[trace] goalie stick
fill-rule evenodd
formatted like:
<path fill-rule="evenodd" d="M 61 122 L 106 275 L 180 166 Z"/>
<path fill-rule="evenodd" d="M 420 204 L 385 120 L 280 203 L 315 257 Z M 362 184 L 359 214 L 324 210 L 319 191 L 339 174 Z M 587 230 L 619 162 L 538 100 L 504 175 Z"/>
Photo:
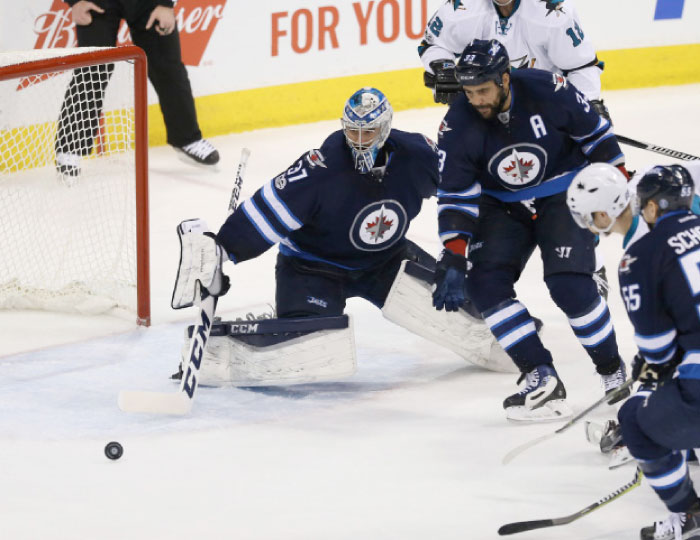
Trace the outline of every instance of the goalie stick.
<path fill-rule="evenodd" d="M 120 391 L 118 399 L 118 404 L 121 410 L 128 412 L 136 412 L 158 414 L 184 415 L 190 412 L 198 382 L 198 376 L 204 351 L 208 340 L 215 314 L 217 298 L 210 295 L 200 297 L 198 316 L 193 329 L 194 337 L 191 342 L 186 363 L 183 367 L 183 375 L 178 392 Z M 250 153 L 249 149 L 243 147 L 229 204 L 229 215 L 236 210 L 241 191 L 243 178 Z"/>
<path fill-rule="evenodd" d="M 528 449 L 540 443 L 555 437 L 557 435 L 564 432 L 601 405 L 609 401 L 614 401 L 616 397 L 624 393 L 636 381 L 633 379 L 629 379 L 614 391 L 605 395 L 580 413 L 575 416 L 562 426 L 553 432 L 539 437 L 529 441 L 514 448 L 505 455 L 502 462 L 505 465 L 509 463 L 516 457 Z"/>
<path fill-rule="evenodd" d="M 683 160 L 689 161 L 700 160 L 700 157 L 652 144 L 639 141 L 620 135 L 615 134 L 618 141 L 619 142 L 626 145 L 661 154 Z"/>
<path fill-rule="evenodd" d="M 633 480 L 588 506 L 574 513 L 563 517 L 510 523 L 500 527 L 498 531 L 499 535 L 503 536 L 544 528 L 568 524 L 581 518 L 590 513 L 615 500 L 640 485 L 643 477 L 641 469 L 637 468 Z"/>

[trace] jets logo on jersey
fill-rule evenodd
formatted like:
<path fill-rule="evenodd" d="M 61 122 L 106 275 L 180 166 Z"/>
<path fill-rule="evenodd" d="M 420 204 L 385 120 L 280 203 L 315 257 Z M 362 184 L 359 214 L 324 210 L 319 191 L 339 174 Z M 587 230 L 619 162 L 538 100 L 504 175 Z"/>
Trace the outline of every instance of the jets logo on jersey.
<path fill-rule="evenodd" d="M 623 257 L 619 265 L 619 274 L 629 273 L 631 264 L 637 260 L 637 257 L 633 257 L 626 253 Z"/>
<path fill-rule="evenodd" d="M 428 137 L 424 135 L 423 136 L 424 138 L 427 143 L 433 151 L 437 153 L 438 151 L 438 147 L 436 143 L 431 139 Z"/>
<path fill-rule="evenodd" d="M 309 151 L 305 158 L 312 169 L 318 166 L 323 168 L 327 168 L 323 154 L 319 150 L 316 149 Z"/>
<path fill-rule="evenodd" d="M 561 13 L 565 13 L 563 9 L 563 0 L 540 0 L 541 2 L 545 2 L 545 6 L 547 10 L 547 12 L 545 16 L 549 16 L 552 12 L 556 12 L 557 18 Z"/>
<path fill-rule="evenodd" d="M 498 180 L 501 185 L 507 189 L 513 191 L 538 185 L 542 180 L 546 164 L 546 153 L 543 148 L 534 144 L 524 143 L 504 148 L 491 159 L 488 165 L 488 169 L 493 177 Z"/>
<path fill-rule="evenodd" d="M 567 81 L 565 77 L 564 77 L 560 74 L 553 73 L 552 75 L 553 79 L 553 83 L 555 86 L 555 92 L 559 91 L 560 89 L 568 87 L 567 86 Z"/>
<path fill-rule="evenodd" d="M 443 136 L 446 133 L 452 130 L 448 125 L 447 121 L 443 119 L 439 127 L 438 134 L 439 137 Z"/>
<path fill-rule="evenodd" d="M 404 237 L 408 222 L 407 213 L 400 203 L 394 200 L 383 200 L 378 202 L 371 203 L 360 210 L 354 220 L 350 230 L 350 240 L 354 247 L 362 251 L 380 251 L 388 248 Z"/>

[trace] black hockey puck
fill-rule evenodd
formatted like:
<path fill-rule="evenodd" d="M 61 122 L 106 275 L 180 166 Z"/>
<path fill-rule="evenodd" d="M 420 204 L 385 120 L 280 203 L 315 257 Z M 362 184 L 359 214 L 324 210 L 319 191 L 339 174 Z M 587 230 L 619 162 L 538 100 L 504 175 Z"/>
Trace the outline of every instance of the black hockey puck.
<path fill-rule="evenodd" d="M 121 444 L 115 441 L 112 441 L 107 444 L 104 451 L 107 458 L 112 460 L 116 460 L 120 458 L 123 454 L 123 448 Z"/>

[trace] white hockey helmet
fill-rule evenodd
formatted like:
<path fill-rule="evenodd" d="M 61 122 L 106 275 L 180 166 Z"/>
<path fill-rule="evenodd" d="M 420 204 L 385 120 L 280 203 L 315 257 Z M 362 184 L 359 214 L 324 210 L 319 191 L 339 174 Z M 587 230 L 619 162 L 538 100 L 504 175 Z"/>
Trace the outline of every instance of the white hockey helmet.
<path fill-rule="evenodd" d="M 357 170 L 363 173 L 368 173 L 373 167 L 379 150 L 384 144 L 390 134 L 393 110 L 385 95 L 375 88 L 365 87 L 355 92 L 348 100 L 345 105 L 341 122 L 347 142 L 351 150 Z"/>
<path fill-rule="evenodd" d="M 631 197 L 626 178 L 618 168 L 606 163 L 593 163 L 581 170 L 574 178 L 567 191 L 567 204 L 574 220 L 582 228 L 587 228 L 599 233 L 606 233 L 611 229 L 616 219 L 630 203 Z M 602 229 L 594 225 L 594 212 L 606 212 L 611 219 L 610 225 Z"/>

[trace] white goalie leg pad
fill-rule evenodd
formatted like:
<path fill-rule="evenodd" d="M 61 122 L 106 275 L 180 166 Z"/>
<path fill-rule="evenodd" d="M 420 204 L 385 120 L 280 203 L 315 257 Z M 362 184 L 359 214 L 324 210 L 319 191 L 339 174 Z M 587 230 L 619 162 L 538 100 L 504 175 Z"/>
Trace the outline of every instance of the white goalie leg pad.
<path fill-rule="evenodd" d="M 470 363 L 492 371 L 512 373 L 519 372 L 511 358 L 507 355 L 484 322 L 473 317 L 463 310 L 456 312 L 437 311 L 432 305 L 432 292 L 430 283 L 406 273 L 406 267 L 409 262 L 404 260 L 386 300 L 382 313 L 385 318 L 432 342 L 450 349 Z"/>
<path fill-rule="evenodd" d="M 225 254 L 214 238 L 203 233 L 210 231 L 206 223 L 200 219 L 184 220 L 177 228 L 181 246 L 181 257 L 171 303 L 173 310 L 192 306 L 197 298 L 200 298 L 200 287 L 204 287 L 215 296 L 221 291 L 223 278 L 221 267 L 224 260 Z"/>
<path fill-rule="evenodd" d="M 199 371 L 199 384 L 212 386 L 265 386 L 290 385 L 339 380 L 353 375 L 358 370 L 352 322 L 349 318 L 347 327 L 315 331 L 274 344 L 261 346 L 248 342 L 239 336 L 210 336 Z M 228 323 L 238 332 L 245 333 L 258 325 L 254 322 Z M 190 339 L 186 337 L 182 354 L 187 354 Z"/>

